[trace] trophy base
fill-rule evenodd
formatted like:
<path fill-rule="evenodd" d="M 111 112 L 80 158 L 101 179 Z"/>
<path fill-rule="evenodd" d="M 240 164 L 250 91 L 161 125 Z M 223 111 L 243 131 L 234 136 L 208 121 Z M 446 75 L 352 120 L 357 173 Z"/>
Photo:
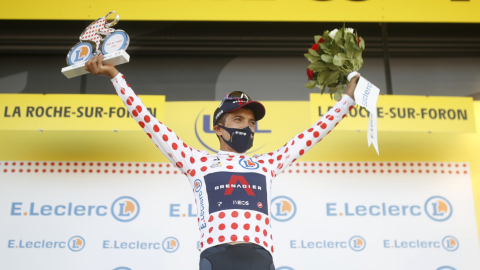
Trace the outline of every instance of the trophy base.
<path fill-rule="evenodd" d="M 116 52 L 105 55 L 105 56 L 102 63 L 104 64 L 116 66 L 124 63 L 128 63 L 130 58 L 129 54 L 124 50 L 121 50 Z M 85 70 L 85 62 L 62 68 L 61 72 L 69 79 L 75 77 L 89 73 L 89 72 Z"/>

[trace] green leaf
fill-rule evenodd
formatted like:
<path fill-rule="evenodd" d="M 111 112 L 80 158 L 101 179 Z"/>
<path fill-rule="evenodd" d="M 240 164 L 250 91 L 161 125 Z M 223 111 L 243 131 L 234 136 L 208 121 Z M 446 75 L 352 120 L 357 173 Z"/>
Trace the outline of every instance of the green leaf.
<path fill-rule="evenodd" d="M 334 39 L 337 43 L 337 40 L 341 40 L 344 37 L 345 31 L 344 27 L 340 28 L 342 29 L 339 29 L 335 35 Z"/>
<path fill-rule="evenodd" d="M 325 85 L 329 85 L 335 83 L 338 79 L 340 75 L 340 71 L 331 71 L 333 72 L 329 72 L 328 76 L 326 78 L 324 83 Z"/>
<path fill-rule="evenodd" d="M 320 57 L 311 55 L 312 54 L 307 53 L 303 55 L 308 59 L 312 61 L 316 61 L 321 59 Z"/>
<path fill-rule="evenodd" d="M 337 101 L 339 101 L 342 97 L 342 96 L 340 92 L 341 91 L 336 91 L 334 95 L 334 99 Z"/>
<path fill-rule="evenodd" d="M 316 72 L 319 72 L 323 70 L 328 68 L 324 62 L 318 61 L 313 63 L 308 66 L 308 69 L 310 69 Z"/>
<path fill-rule="evenodd" d="M 345 63 L 347 59 L 347 56 L 343 53 L 339 53 L 335 55 L 333 59 L 333 64 L 339 67 L 343 66 Z"/>
<path fill-rule="evenodd" d="M 366 49 L 365 48 L 365 42 L 363 38 L 362 37 L 358 37 L 360 38 L 360 42 L 359 46 L 361 49 L 362 50 Z"/>
<path fill-rule="evenodd" d="M 332 63 L 333 61 L 333 56 L 326 54 L 322 54 L 321 57 L 321 59 L 327 63 Z"/>
<path fill-rule="evenodd" d="M 332 55 L 335 55 L 341 52 L 341 50 L 339 46 L 333 44 L 330 46 L 331 52 L 332 50 Z"/>
<path fill-rule="evenodd" d="M 324 31 L 323 36 L 325 42 L 330 43 L 332 42 L 332 38 L 330 38 L 328 29 L 327 31 Z"/>
<path fill-rule="evenodd" d="M 322 37 L 321 35 L 317 35 L 315 36 L 314 37 L 316 45 Z"/>
<path fill-rule="evenodd" d="M 314 56 L 320 56 L 317 51 L 313 50 L 314 49 L 309 49 L 309 53 Z"/>
<path fill-rule="evenodd" d="M 316 83 L 315 81 L 311 81 L 313 82 L 309 82 L 304 86 L 309 89 L 313 89 L 315 87 Z"/>
<path fill-rule="evenodd" d="M 352 42 L 348 42 L 345 47 L 345 51 L 346 51 L 347 58 L 353 58 L 354 48 L 353 49 L 354 44 Z"/>
<path fill-rule="evenodd" d="M 324 43 L 320 43 L 319 46 L 323 51 L 330 51 L 330 46 L 332 45 Z"/>
<path fill-rule="evenodd" d="M 326 69 L 322 71 L 318 74 L 317 78 L 318 84 L 323 85 L 325 85 L 325 80 L 329 74 L 330 72 L 330 70 L 328 69 Z"/>
<path fill-rule="evenodd" d="M 338 71 L 340 70 L 340 67 L 337 66 L 332 63 L 326 63 L 327 67 L 331 69 L 331 70 Z"/>
<path fill-rule="evenodd" d="M 326 88 L 326 85 L 323 85 L 322 89 L 321 94 L 323 94 Z"/>

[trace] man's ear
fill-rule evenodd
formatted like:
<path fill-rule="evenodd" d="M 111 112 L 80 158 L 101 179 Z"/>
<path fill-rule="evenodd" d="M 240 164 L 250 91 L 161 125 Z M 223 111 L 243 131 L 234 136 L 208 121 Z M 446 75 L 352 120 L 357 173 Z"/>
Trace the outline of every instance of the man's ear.
<path fill-rule="evenodd" d="M 218 124 L 214 126 L 214 130 L 217 136 L 221 136 L 222 134 L 221 128 L 218 126 L 222 124 Z"/>

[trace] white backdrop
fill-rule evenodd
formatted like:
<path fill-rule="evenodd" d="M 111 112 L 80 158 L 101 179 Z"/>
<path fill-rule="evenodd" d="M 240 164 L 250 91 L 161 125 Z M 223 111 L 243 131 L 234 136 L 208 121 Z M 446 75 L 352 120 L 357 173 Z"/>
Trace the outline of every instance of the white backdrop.
<path fill-rule="evenodd" d="M 470 174 L 468 164 L 460 163 L 406 162 L 343 162 L 331 163 L 307 162 L 296 163 L 274 180 L 271 212 L 275 245 L 274 259 L 277 270 L 329 269 L 394 269 L 443 270 L 480 269 L 480 255 Z M 168 163 L 75 162 L 35 162 L 9 161 L 0 163 L 0 269 L 49 269 L 149 270 L 154 269 L 198 269 L 198 234 L 193 197 L 187 179 Z"/>

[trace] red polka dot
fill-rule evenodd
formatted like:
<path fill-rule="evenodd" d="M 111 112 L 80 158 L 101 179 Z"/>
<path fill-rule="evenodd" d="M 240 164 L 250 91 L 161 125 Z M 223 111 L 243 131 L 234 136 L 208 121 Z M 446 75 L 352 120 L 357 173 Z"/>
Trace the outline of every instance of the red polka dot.
<path fill-rule="evenodd" d="M 271 165 L 272 163 L 273 165 L 274 161 L 273 159 L 269 159 L 268 161 Z"/>
<path fill-rule="evenodd" d="M 238 217 L 238 212 L 236 211 L 234 211 L 231 213 L 232 217 L 236 217 L 234 218 Z"/>
<path fill-rule="evenodd" d="M 255 242 L 260 243 L 260 241 L 258 237 L 256 237 L 255 240 Z"/>
<path fill-rule="evenodd" d="M 309 131 L 307 132 L 312 132 L 313 130 L 313 128 L 311 128 L 307 130 Z"/>
<path fill-rule="evenodd" d="M 209 229 L 209 233 L 211 233 L 213 231 L 213 227 L 212 227 Z"/>
<path fill-rule="evenodd" d="M 142 108 L 139 104 L 137 107 L 136 105 L 136 109 L 140 114 L 142 112 Z M 132 97 L 132 99 L 133 99 L 133 98 Z"/>
<path fill-rule="evenodd" d="M 315 131 L 313 134 L 315 138 L 318 138 L 320 134 L 318 133 L 320 132 Z"/>
<path fill-rule="evenodd" d="M 265 229 L 263 232 L 264 236 L 267 236 L 267 231 Z"/>
<path fill-rule="evenodd" d="M 141 121 L 139 121 L 139 125 L 143 128 L 145 127 L 145 123 L 144 123 Z"/>
<path fill-rule="evenodd" d="M 258 226 L 256 226 L 255 231 L 258 232 L 260 231 L 260 227 Z"/>
<path fill-rule="evenodd" d="M 155 132 L 159 132 L 160 129 L 159 128 L 156 124 L 155 126 L 154 124 L 153 129 Z"/>
<path fill-rule="evenodd" d="M 264 167 L 262 167 L 262 170 L 265 172 L 269 171 Z"/>
<path fill-rule="evenodd" d="M 172 148 L 173 150 L 177 150 L 178 149 L 178 145 L 176 143 L 172 143 Z M 182 153 L 183 153 L 183 152 L 182 151 Z"/>
<path fill-rule="evenodd" d="M 231 238 L 231 239 L 233 242 L 237 241 L 237 236 L 236 235 L 232 235 Z"/>
<path fill-rule="evenodd" d="M 163 135 L 162 137 L 164 141 L 168 141 L 168 136 L 167 135 Z"/>
<path fill-rule="evenodd" d="M 227 169 L 233 169 L 234 167 L 230 165 L 229 166 L 228 164 Z"/>
<path fill-rule="evenodd" d="M 206 165 L 205 167 L 204 165 L 201 169 L 202 172 L 205 172 L 207 169 Z"/>
<path fill-rule="evenodd" d="M 225 217 L 225 213 L 224 212 L 220 212 L 219 214 L 219 218 L 223 219 Z"/>
<path fill-rule="evenodd" d="M 351 106 L 350 105 L 349 110 L 351 110 L 355 107 Z"/>
<path fill-rule="evenodd" d="M 190 174 L 192 177 L 195 176 L 196 172 L 193 168 L 190 173 Z"/>
<path fill-rule="evenodd" d="M 303 155 L 305 151 L 303 149 L 298 152 L 300 153 L 298 154 Z"/>
<path fill-rule="evenodd" d="M 250 225 L 248 224 L 244 224 L 243 228 L 246 230 L 249 230 L 250 229 Z"/>
<path fill-rule="evenodd" d="M 149 133 L 145 133 L 149 136 L 150 140 L 152 137 L 153 136 Z"/>
<path fill-rule="evenodd" d="M 191 164 L 195 163 L 195 159 L 192 157 L 190 157 L 190 163 L 193 163 Z"/>
<path fill-rule="evenodd" d="M 268 247 L 268 245 L 264 240 L 263 244 L 267 247 Z"/>
<path fill-rule="evenodd" d="M 183 145 L 186 149 L 188 147 L 186 143 L 183 143 Z"/>
<path fill-rule="evenodd" d="M 310 140 L 309 139 L 306 143 L 307 147 L 311 146 L 312 145 L 312 141 Z"/>
<path fill-rule="evenodd" d="M 273 245 L 271 248 L 271 251 L 273 254 L 274 250 Z"/>
<path fill-rule="evenodd" d="M 270 224 L 269 223 L 269 218 L 266 218 L 265 221 L 266 225 Z"/>
<path fill-rule="evenodd" d="M 138 112 L 135 110 L 133 110 L 132 113 L 133 116 L 136 117 L 138 116 Z"/>
<path fill-rule="evenodd" d="M 210 216 L 208 221 L 211 222 L 212 222 L 214 218 L 212 214 L 211 216 Z"/>
<path fill-rule="evenodd" d="M 218 239 L 219 242 L 224 242 L 225 238 L 224 236 L 220 236 Z"/>
<path fill-rule="evenodd" d="M 224 230 L 225 229 L 225 225 L 223 223 L 219 225 L 219 230 Z"/>
<path fill-rule="evenodd" d="M 144 118 L 144 121 L 147 123 L 149 123 L 151 119 L 150 118 L 147 114 Z"/>
<path fill-rule="evenodd" d="M 212 239 L 211 237 L 207 239 L 207 243 L 210 244 L 214 243 L 213 242 L 213 237 Z"/>
<path fill-rule="evenodd" d="M 250 212 L 245 212 L 244 214 L 245 218 L 249 219 L 251 216 Z"/>
<path fill-rule="evenodd" d="M 178 168 L 183 168 L 183 164 L 181 162 L 177 162 L 176 165 Z"/>
<path fill-rule="evenodd" d="M 256 217 L 257 220 L 261 220 L 261 215 L 259 214 L 257 214 Z"/>
<path fill-rule="evenodd" d="M 243 239 L 245 242 L 249 242 L 250 238 L 249 240 L 249 236 L 244 236 Z"/>
<path fill-rule="evenodd" d="M 302 139 L 304 136 L 303 132 L 302 134 L 299 134 L 298 137 L 300 139 Z"/>
<path fill-rule="evenodd" d="M 231 226 L 232 229 L 236 230 L 238 228 L 238 224 L 236 223 L 232 223 Z"/>
<path fill-rule="evenodd" d="M 207 160 L 207 158 L 206 157 L 202 157 L 200 160 L 203 162 L 206 162 Z"/>

